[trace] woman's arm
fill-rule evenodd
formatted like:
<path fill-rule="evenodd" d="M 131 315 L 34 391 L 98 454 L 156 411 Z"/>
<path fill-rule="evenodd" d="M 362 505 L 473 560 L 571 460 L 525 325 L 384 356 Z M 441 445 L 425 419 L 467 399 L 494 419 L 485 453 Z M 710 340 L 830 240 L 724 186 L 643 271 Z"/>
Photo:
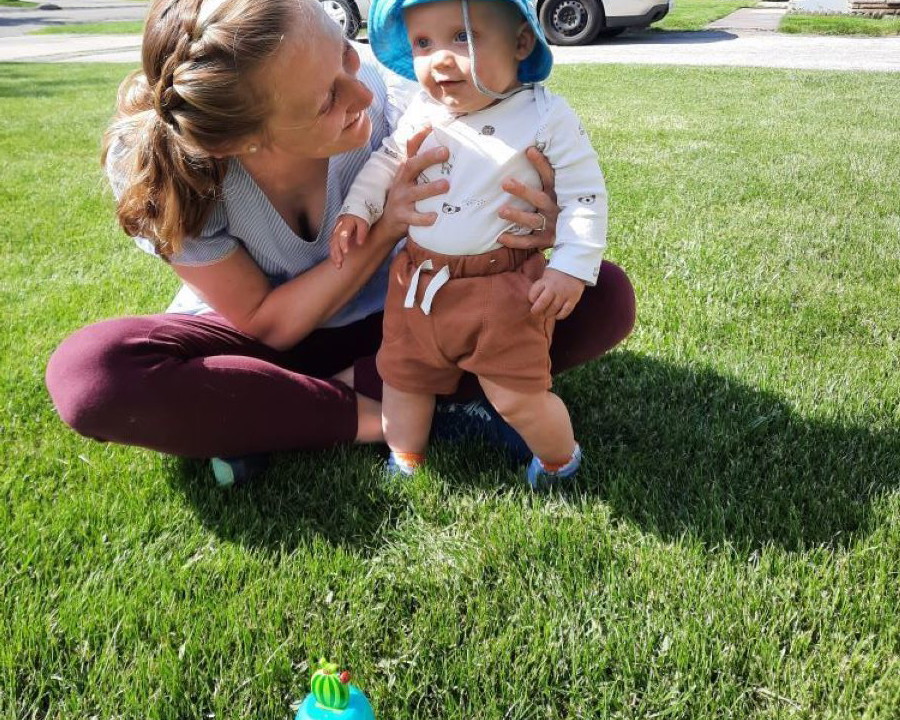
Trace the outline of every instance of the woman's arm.
<path fill-rule="evenodd" d="M 398 240 L 404 236 L 409 225 L 430 225 L 437 218 L 415 212 L 414 202 L 446 192 L 446 183 L 415 184 L 416 177 L 428 167 L 446 159 L 446 149 L 440 148 L 416 155 L 428 131 L 423 131 L 412 138 L 408 145 L 408 159 L 400 168 L 389 193 L 383 218 L 370 231 L 367 242 L 348 256 L 340 270 L 327 260 L 278 287 L 272 288 L 267 278 L 248 254 L 240 248 L 222 260 L 207 265 L 197 266 L 172 264 L 176 273 L 214 309 L 240 330 L 276 349 L 289 349 L 322 324 L 342 307 L 361 289 L 387 257 Z"/>
<path fill-rule="evenodd" d="M 246 251 L 239 248 L 224 259 L 208 265 L 198 266 L 173 264 L 173 268 L 182 280 L 189 285 L 217 312 L 227 319 L 238 329 L 281 351 L 290 348 L 332 316 L 359 291 L 388 255 L 396 240 L 382 237 L 376 242 L 374 230 L 370 235 L 370 242 L 346 259 L 342 270 L 338 270 L 329 262 L 322 262 L 294 279 L 275 288 Z"/>

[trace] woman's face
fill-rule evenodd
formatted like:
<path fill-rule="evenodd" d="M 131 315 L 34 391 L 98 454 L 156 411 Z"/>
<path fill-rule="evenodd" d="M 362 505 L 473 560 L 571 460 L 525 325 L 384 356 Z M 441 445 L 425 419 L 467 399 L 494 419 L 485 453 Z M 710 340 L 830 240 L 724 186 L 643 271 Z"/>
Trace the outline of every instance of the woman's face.
<path fill-rule="evenodd" d="M 319 3 L 315 3 L 318 12 L 306 28 L 299 21 L 285 37 L 281 48 L 260 74 L 261 82 L 269 82 L 273 108 L 265 133 L 263 147 L 296 156 L 314 158 L 324 158 L 361 147 L 368 141 L 371 133 L 371 122 L 366 112 L 373 99 L 371 91 L 356 78 L 361 63 L 358 54 L 342 36 L 339 26 L 328 18 Z"/>

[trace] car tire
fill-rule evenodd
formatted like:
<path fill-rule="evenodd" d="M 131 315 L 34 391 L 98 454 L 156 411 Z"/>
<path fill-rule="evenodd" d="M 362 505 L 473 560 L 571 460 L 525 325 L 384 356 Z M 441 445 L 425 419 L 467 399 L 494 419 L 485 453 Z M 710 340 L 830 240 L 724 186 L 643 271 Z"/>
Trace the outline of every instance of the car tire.
<path fill-rule="evenodd" d="M 556 45 L 569 46 L 587 44 L 594 40 L 598 33 L 603 27 L 605 19 L 602 4 L 597 0 L 545 0 L 539 11 L 539 20 L 549 43 Z"/>
<path fill-rule="evenodd" d="M 355 6 L 350 0 L 319 0 L 328 15 L 341 26 L 344 35 L 349 39 L 355 39 L 358 34 L 361 27 L 361 21 Z"/>

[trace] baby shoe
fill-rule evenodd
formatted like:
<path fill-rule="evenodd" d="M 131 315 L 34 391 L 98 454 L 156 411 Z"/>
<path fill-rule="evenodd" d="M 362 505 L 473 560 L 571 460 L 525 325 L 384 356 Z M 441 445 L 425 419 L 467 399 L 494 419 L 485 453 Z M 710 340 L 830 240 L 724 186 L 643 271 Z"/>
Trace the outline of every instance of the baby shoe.
<path fill-rule="evenodd" d="M 526 479 L 533 491 L 548 489 L 560 480 L 573 478 L 580 467 L 582 456 L 580 447 L 577 443 L 570 459 L 564 465 L 550 469 L 545 466 L 537 456 L 533 456 L 531 461 L 526 470 Z"/>

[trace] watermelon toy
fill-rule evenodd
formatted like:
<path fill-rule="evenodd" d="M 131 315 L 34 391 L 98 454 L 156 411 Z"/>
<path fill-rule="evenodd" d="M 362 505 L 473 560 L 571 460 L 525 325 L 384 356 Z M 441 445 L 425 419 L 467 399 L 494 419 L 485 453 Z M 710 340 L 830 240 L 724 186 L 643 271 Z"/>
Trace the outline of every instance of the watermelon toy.
<path fill-rule="evenodd" d="M 337 673 L 337 665 L 320 660 L 318 669 L 314 672 L 311 682 L 311 692 L 298 709 L 295 720 L 374 720 L 374 713 L 366 696 L 356 687 L 350 683 L 350 673 L 346 671 Z"/>

